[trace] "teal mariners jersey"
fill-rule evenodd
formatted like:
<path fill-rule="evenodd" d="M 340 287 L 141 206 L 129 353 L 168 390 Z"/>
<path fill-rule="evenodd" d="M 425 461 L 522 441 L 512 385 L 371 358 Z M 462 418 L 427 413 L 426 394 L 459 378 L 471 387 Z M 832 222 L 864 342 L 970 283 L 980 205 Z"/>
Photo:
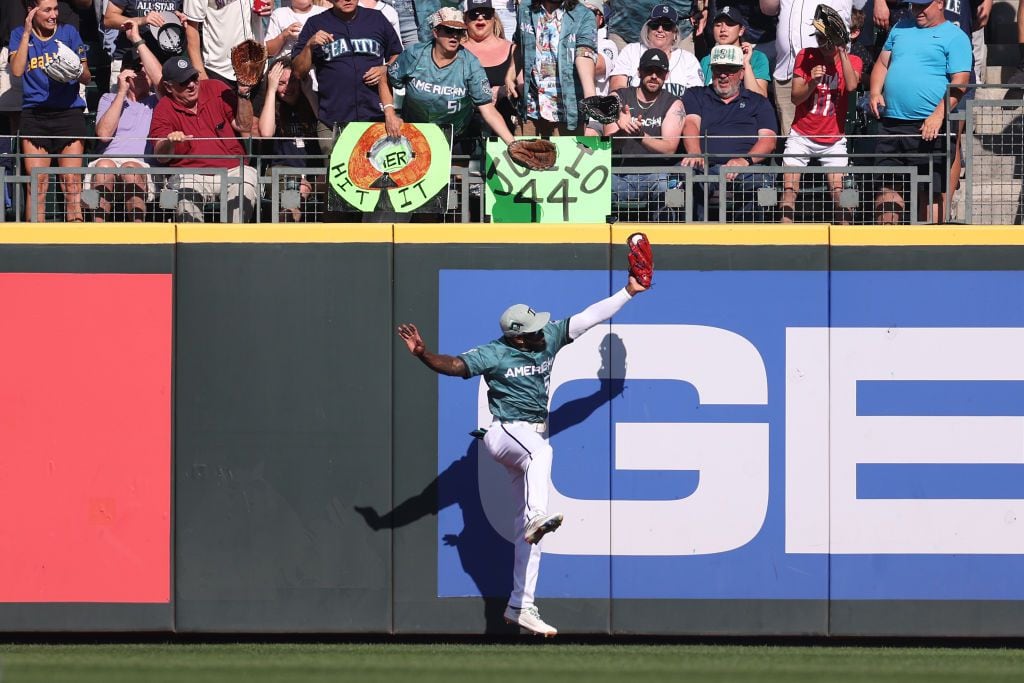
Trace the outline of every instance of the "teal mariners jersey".
<path fill-rule="evenodd" d="M 568 320 L 550 322 L 542 328 L 546 343 L 545 351 L 534 352 L 518 349 L 501 338 L 470 350 L 460 355 L 469 370 L 471 376 L 482 375 L 488 386 L 488 399 L 490 412 L 496 419 L 508 421 L 544 422 L 548 416 L 548 393 L 551 371 L 555 356 L 562 347 L 571 342 L 568 335 Z"/>
<path fill-rule="evenodd" d="M 432 57 L 432 42 L 417 44 L 404 51 L 388 70 L 388 78 L 393 88 L 405 87 L 405 94 L 402 106 L 403 119 L 410 123 L 452 124 L 456 136 L 464 131 L 472 119 L 476 106 L 492 103 L 492 90 L 485 72 L 476 56 L 460 47 L 453 62 L 444 67 L 437 67 Z"/>

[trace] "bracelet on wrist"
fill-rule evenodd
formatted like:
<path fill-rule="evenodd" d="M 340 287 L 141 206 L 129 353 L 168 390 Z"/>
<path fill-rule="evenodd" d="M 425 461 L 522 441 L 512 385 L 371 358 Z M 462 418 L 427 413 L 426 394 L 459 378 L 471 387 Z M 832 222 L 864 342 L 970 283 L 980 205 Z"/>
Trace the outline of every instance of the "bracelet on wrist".
<path fill-rule="evenodd" d="M 382 108 L 386 110 L 387 108 L 395 109 L 395 105 L 391 103 L 387 103 L 389 104 L 384 104 L 383 103 Z"/>
<path fill-rule="evenodd" d="M 145 44 L 145 41 L 142 39 L 138 39 L 140 40 L 134 41 L 131 45 L 132 47 L 137 49 L 140 46 Z"/>

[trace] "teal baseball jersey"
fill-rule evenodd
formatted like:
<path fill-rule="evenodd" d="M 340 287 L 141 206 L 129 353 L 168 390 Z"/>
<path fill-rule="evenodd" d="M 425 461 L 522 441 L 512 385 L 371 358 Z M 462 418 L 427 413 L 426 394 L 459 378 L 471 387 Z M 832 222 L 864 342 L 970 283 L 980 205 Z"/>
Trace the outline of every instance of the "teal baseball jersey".
<path fill-rule="evenodd" d="M 512 421 L 544 422 L 548 416 L 548 393 L 551 371 L 555 357 L 559 350 L 572 341 L 568 334 L 568 320 L 550 322 L 542 328 L 547 347 L 542 351 L 534 352 L 518 349 L 502 338 L 468 351 L 460 355 L 472 376 L 482 375 L 488 386 L 488 401 L 491 414 L 499 420 Z"/>
<path fill-rule="evenodd" d="M 453 126 L 456 136 L 468 127 L 477 106 L 492 103 L 492 91 L 485 72 L 476 56 L 460 47 L 453 62 L 444 67 L 438 67 L 432 59 L 433 42 L 417 44 L 404 51 L 388 70 L 389 82 L 393 88 L 405 87 L 405 95 L 402 106 L 402 117 L 408 123 L 430 123 Z"/>

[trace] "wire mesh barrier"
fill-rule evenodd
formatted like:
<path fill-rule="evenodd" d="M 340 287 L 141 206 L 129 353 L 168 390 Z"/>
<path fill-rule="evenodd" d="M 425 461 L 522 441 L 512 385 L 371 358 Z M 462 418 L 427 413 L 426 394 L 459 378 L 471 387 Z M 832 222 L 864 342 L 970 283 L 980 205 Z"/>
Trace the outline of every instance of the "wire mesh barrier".
<path fill-rule="evenodd" d="M 825 222 L 840 224 L 930 223 L 953 219 L 975 223 L 1020 223 L 1023 214 L 1024 100 L 974 99 L 959 115 L 968 133 L 963 136 L 964 177 L 957 192 L 948 194 L 944 213 L 928 212 L 927 203 L 938 196 L 951 165 L 950 139 L 933 155 L 907 155 L 903 166 L 878 166 L 871 151 L 878 135 L 849 136 L 849 166 L 789 165 L 784 154 L 767 155 L 752 166 L 707 166 L 714 161 L 703 157 L 700 164 L 682 165 L 688 155 L 613 158 L 610 220 L 645 223 L 719 222 Z M 0 146 L 0 181 L 6 199 L 0 221 L 84 221 L 319 222 L 338 220 L 341 213 L 329 187 L 325 155 L 289 156 L 253 154 L 244 158 L 208 157 L 211 167 L 183 168 L 179 163 L 195 164 L 195 158 L 123 159 L 89 153 L 74 157 L 20 154 L 16 139 L 6 139 L 14 144 Z M 362 216 L 365 221 L 485 222 L 484 210 L 485 182 L 479 160 L 456 156 L 452 160 L 448 193 L 418 215 L 379 210 Z"/>
<path fill-rule="evenodd" d="M 1024 220 L 1024 98 L 1024 92 L 1010 90 L 1007 95 L 1016 99 L 998 100 L 976 99 L 967 103 L 965 128 L 967 132 L 963 137 L 963 152 L 965 159 L 965 170 L 961 187 L 950 208 L 952 219 L 960 222 L 983 224 L 1020 225 Z"/>

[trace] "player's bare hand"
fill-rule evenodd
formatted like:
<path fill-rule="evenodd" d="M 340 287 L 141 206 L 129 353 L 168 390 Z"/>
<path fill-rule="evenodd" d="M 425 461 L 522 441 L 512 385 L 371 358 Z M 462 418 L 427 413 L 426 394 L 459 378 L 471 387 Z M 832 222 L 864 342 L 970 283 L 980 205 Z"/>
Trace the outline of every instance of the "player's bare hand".
<path fill-rule="evenodd" d="M 168 134 L 166 139 L 170 142 L 174 143 L 178 143 L 193 139 L 193 136 L 185 134 L 183 131 L 173 131 Z"/>
<path fill-rule="evenodd" d="M 740 46 L 743 57 L 743 60 L 745 64 L 749 63 L 751 59 L 753 50 L 753 45 L 748 42 L 741 42 Z"/>
<path fill-rule="evenodd" d="M 161 12 L 151 11 L 145 15 L 145 23 L 152 27 L 160 27 L 166 23 L 164 18 Z"/>
<path fill-rule="evenodd" d="M 302 24 L 298 22 L 294 22 L 288 26 L 284 29 L 283 33 L 287 39 L 292 40 L 297 38 L 301 32 Z"/>
<path fill-rule="evenodd" d="M 423 355 L 426 349 L 425 345 L 416 326 L 410 323 L 398 325 L 397 331 L 399 335 L 405 343 L 411 354 L 418 357 Z"/>
<path fill-rule="evenodd" d="M 28 11 L 26 16 L 24 28 L 25 28 L 25 33 L 31 36 L 33 27 L 33 20 L 38 10 L 38 7 L 34 7 Z"/>
<path fill-rule="evenodd" d="M 505 81 L 505 88 L 507 97 L 511 100 L 517 99 L 518 95 L 515 78 L 507 78 Z"/>
<path fill-rule="evenodd" d="M 648 288 L 640 284 L 633 275 L 629 275 L 626 289 L 630 296 L 634 296 L 639 293 L 646 291 Z"/>
<path fill-rule="evenodd" d="M 820 64 L 815 66 L 811 70 L 810 75 L 812 79 L 817 82 L 820 82 L 825 75 L 827 71 L 825 65 Z"/>

